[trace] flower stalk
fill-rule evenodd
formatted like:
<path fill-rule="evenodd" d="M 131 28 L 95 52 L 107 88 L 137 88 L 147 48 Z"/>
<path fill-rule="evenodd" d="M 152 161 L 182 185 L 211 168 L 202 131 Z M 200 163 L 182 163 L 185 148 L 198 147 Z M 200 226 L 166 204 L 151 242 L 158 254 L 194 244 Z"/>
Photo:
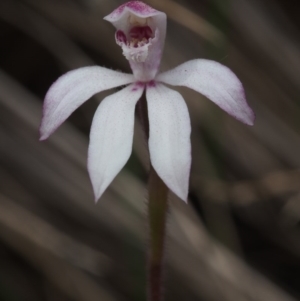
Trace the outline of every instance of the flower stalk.
<path fill-rule="evenodd" d="M 166 226 L 168 203 L 168 189 L 164 183 L 157 174 L 152 166 L 151 167 L 148 186 L 149 188 L 148 213 L 149 217 L 149 237 L 148 264 L 147 286 L 148 296 L 148 301 L 163 301 L 163 268 L 164 250 Z"/>
<path fill-rule="evenodd" d="M 149 236 L 147 256 L 147 301 L 163 301 L 163 289 L 164 251 L 166 227 L 168 204 L 168 194 L 169 190 L 165 184 L 158 175 L 151 164 L 148 182 L 148 222 Z M 137 104 L 137 111 L 145 136 L 147 143 L 149 138 L 149 124 L 147 104 L 146 99 L 144 94 Z"/>

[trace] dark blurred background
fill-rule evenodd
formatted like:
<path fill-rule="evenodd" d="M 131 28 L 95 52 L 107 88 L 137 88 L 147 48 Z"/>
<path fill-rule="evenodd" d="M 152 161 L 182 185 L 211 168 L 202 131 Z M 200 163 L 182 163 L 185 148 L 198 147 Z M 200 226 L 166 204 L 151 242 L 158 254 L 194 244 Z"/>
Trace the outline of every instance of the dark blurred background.
<path fill-rule="evenodd" d="M 291 301 L 300 299 L 300 38 L 299 0 L 148 0 L 148 4 L 168 14 L 168 31 L 161 69 L 166 70 L 191 59 L 204 58 L 215 60 L 230 67 L 244 84 L 248 101 L 255 112 L 257 119 L 254 127 L 248 127 L 236 121 L 202 96 L 186 88 L 178 89 L 187 101 L 192 121 L 192 165 L 188 206 L 171 194 L 166 251 L 166 300 L 244 301 Z M 92 118 L 99 101 L 113 91 L 100 93 L 77 110 L 60 129 L 45 142 L 38 142 L 38 129 L 41 118 L 43 97 L 51 84 L 61 75 L 71 69 L 94 64 L 130 73 L 129 65 L 114 40 L 114 28 L 102 19 L 124 1 L 114 0 L 0 0 L 0 249 L 0 300 L 11 301 L 43 300 L 52 301 L 82 301 L 145 300 L 145 257 L 147 245 L 146 182 L 149 162 L 145 143 L 138 121 L 135 128 L 134 151 L 128 163 L 96 205 L 93 201 L 92 189 L 86 168 L 88 137 Z"/>

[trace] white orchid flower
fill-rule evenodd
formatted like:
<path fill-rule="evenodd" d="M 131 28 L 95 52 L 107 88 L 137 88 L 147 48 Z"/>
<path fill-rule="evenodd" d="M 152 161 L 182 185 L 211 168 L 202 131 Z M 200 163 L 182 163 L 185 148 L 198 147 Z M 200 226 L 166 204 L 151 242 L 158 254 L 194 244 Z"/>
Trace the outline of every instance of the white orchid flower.
<path fill-rule="evenodd" d="M 134 116 L 135 106 L 145 89 L 148 109 L 149 125 L 149 148 L 151 164 L 159 176 L 165 183 L 170 190 L 183 200 L 187 201 L 189 177 L 191 162 L 191 147 L 190 138 L 191 128 L 188 110 L 184 100 L 180 94 L 164 85 L 185 86 L 200 92 L 232 116 L 248 125 L 253 125 L 254 115 L 246 101 L 243 86 L 234 73 L 226 67 L 216 62 L 203 59 L 196 59 L 185 63 L 169 71 L 158 74 L 166 33 L 166 15 L 139 1 L 132 1 L 120 6 L 104 19 L 112 23 L 116 29 L 116 42 L 122 49 L 124 55 L 130 64 L 133 74 L 126 74 L 97 66 L 86 67 L 71 71 L 60 77 L 50 88 L 45 98 L 42 122 L 40 130 L 41 136 L 40 140 L 45 140 L 81 105 L 92 96 L 101 91 L 129 84 L 128 86 L 104 99 L 100 104 L 94 116 L 91 128 L 88 155 L 88 169 L 96 200 L 97 201 L 131 156 L 134 127 Z"/>

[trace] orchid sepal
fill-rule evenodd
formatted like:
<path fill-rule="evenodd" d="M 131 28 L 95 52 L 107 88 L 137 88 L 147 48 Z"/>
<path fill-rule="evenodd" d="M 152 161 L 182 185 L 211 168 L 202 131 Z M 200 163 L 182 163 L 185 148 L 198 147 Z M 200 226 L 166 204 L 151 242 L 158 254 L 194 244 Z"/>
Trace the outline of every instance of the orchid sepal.
<path fill-rule="evenodd" d="M 107 187 L 124 166 L 130 157 L 132 150 L 133 135 L 134 129 L 134 119 L 135 105 L 140 98 L 144 90 L 144 86 L 139 84 L 132 84 L 105 98 L 100 104 L 94 116 L 90 133 L 90 140 L 88 152 L 88 169 L 94 192 L 96 203 Z"/>
<path fill-rule="evenodd" d="M 175 86 L 186 86 L 204 95 L 229 114 L 245 124 L 252 126 L 254 124 L 255 116 L 252 110 L 246 100 L 244 89 L 242 84 L 235 74 L 227 67 L 217 62 L 204 59 L 196 59 L 184 63 L 170 70 L 158 75 L 156 79 L 161 82 Z"/>
<path fill-rule="evenodd" d="M 81 105 L 96 93 L 130 83 L 134 82 L 134 78 L 132 74 L 127 74 L 98 66 L 92 66 L 90 67 L 84 67 L 70 71 L 58 78 L 49 89 L 45 97 L 43 108 L 43 115 L 40 127 L 40 140 L 45 140 Z"/>
<path fill-rule="evenodd" d="M 148 108 L 149 124 L 149 150 L 151 163 L 157 173 L 167 186 L 172 191 L 181 199 L 187 202 L 188 189 L 189 185 L 189 178 L 191 163 L 191 145 L 190 140 L 191 126 L 189 114 L 186 104 L 182 96 L 178 92 L 171 89 L 160 83 L 153 83 L 147 86 L 146 91 L 146 95 Z"/>

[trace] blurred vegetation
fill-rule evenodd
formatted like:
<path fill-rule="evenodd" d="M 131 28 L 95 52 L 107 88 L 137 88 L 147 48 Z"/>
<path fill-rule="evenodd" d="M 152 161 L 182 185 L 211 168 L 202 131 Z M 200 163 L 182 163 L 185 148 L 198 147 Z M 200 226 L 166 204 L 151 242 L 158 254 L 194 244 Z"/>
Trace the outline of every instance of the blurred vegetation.
<path fill-rule="evenodd" d="M 202 96 L 188 89 L 179 89 L 188 103 L 192 124 L 192 152 L 193 158 L 188 206 L 171 194 L 169 215 L 166 266 L 166 300 L 244 301 L 290 301 L 300 299 L 300 56 L 300 29 L 298 0 L 148 0 L 148 4 L 168 14 L 168 32 L 161 70 L 166 70 L 188 60 L 201 57 L 216 60 L 230 67 L 244 83 L 248 101 L 257 114 L 255 127 L 244 126 L 226 114 Z M 102 18 L 123 2 L 116 0 L 0 0 L 0 291 L 0 300 L 11 301 L 55 300 L 60 301 L 74 300 L 81 301 L 144 300 L 145 282 L 145 255 L 147 243 L 146 208 L 146 181 L 149 162 L 146 145 L 138 121 L 135 129 L 134 152 L 125 169 L 120 173 L 96 206 L 93 202 L 93 195 L 86 168 L 86 158 L 89 129 L 97 104 L 112 91 L 101 93 L 78 109 L 58 131 L 46 142 L 38 143 L 38 129 L 41 117 L 43 98 L 51 83 L 68 70 L 95 64 L 130 73 L 128 64 L 114 40 L 114 28 Z"/>

